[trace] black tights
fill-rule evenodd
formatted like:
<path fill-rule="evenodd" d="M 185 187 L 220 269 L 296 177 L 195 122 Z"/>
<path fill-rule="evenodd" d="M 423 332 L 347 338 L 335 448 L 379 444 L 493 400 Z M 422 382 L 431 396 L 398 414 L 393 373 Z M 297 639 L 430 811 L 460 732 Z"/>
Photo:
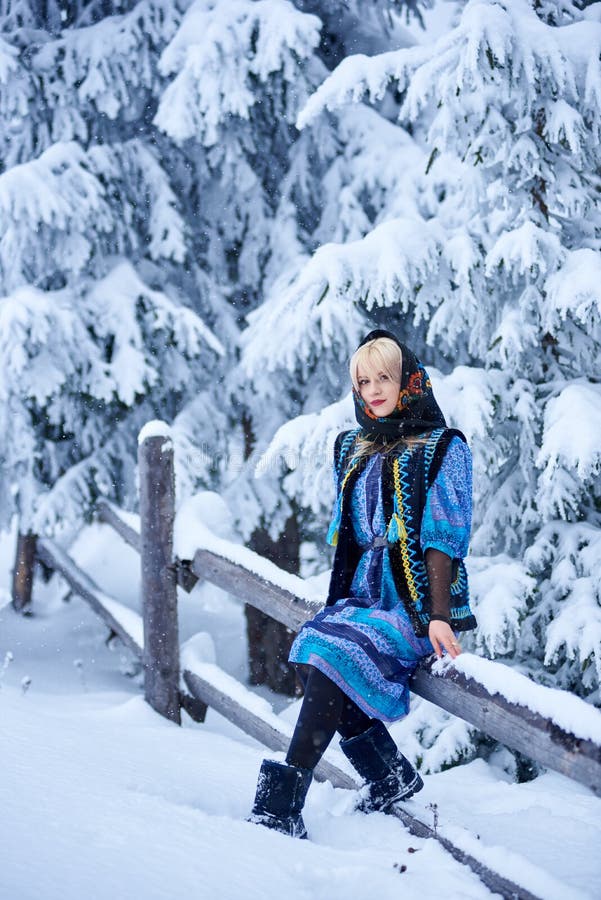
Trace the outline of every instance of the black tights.
<path fill-rule="evenodd" d="M 319 761 L 337 730 L 345 738 L 355 737 L 370 728 L 377 721 L 368 716 L 330 679 L 314 667 L 310 667 L 303 701 L 297 723 L 286 758 L 288 764 L 312 770 Z"/>

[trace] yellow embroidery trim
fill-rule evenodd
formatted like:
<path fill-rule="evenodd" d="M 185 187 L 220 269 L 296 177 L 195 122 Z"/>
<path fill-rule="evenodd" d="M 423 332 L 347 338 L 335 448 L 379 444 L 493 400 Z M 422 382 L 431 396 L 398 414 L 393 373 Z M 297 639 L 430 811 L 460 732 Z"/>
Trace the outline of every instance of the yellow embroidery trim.
<path fill-rule="evenodd" d="M 412 601 L 417 605 L 419 601 L 419 596 L 411 570 L 407 542 L 407 533 L 404 521 L 404 510 L 400 482 L 400 478 L 398 458 L 395 458 L 393 465 L 393 476 L 398 509 L 397 522 L 399 526 L 399 540 L 403 569 Z"/>
<path fill-rule="evenodd" d="M 350 476 L 357 466 L 356 463 L 349 468 L 343 479 L 340 490 L 339 520 L 341 520 L 343 501 L 344 503 L 344 492 L 346 484 Z M 331 546 L 337 546 L 339 534 L 339 530 L 337 528 L 332 537 Z"/>

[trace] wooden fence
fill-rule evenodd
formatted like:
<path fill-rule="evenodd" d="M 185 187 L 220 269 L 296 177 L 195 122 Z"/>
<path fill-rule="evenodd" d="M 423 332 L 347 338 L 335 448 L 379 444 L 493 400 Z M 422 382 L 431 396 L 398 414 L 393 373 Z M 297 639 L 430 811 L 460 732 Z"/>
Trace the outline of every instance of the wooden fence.
<path fill-rule="evenodd" d="M 240 548 L 233 544 L 231 556 L 199 548 L 191 560 L 173 559 L 174 484 L 173 447 L 168 435 L 151 433 L 139 443 L 140 494 L 140 534 L 109 502 L 99 502 L 96 512 L 99 520 L 111 526 L 141 557 L 143 615 L 139 615 L 105 594 L 52 539 L 24 535 L 18 537 L 13 583 L 13 606 L 24 614 L 30 610 L 34 560 L 61 574 L 72 590 L 79 594 L 143 663 L 146 701 L 160 714 L 179 724 L 181 707 L 196 721 L 203 722 L 208 705 L 272 750 L 286 750 L 291 734 L 290 726 L 264 708 L 257 710 L 256 696 L 213 664 L 184 661 L 181 676 L 186 689 L 181 689 L 177 610 L 177 585 L 189 592 L 199 580 L 209 581 L 296 631 L 317 611 L 305 598 L 279 585 L 281 570 L 257 556 L 259 571 L 274 573 L 271 579 L 238 562 Z M 450 666 L 441 671 L 433 671 L 434 657 L 420 664 L 411 682 L 411 690 L 535 761 L 580 782 L 601 796 L 601 747 L 583 735 L 570 732 L 525 706 L 512 702 Z M 490 889 L 508 897 L 537 900 L 528 890 L 506 879 L 447 838 L 436 822 L 431 827 L 399 807 L 396 814 L 417 836 L 436 838 L 456 859 L 470 866 Z M 354 779 L 330 760 L 328 753 L 315 770 L 318 780 L 330 780 L 335 787 L 356 788 Z M 497 673 L 505 668 L 500 663 L 481 661 Z M 525 697 L 531 683 L 524 677 Z M 285 583 L 295 579 L 285 572 Z"/>

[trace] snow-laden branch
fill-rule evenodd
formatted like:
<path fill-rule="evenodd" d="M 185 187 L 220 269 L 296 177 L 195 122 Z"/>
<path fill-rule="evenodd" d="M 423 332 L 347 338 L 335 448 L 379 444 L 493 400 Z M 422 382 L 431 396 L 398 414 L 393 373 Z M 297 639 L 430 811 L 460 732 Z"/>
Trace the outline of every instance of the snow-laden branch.
<path fill-rule="evenodd" d="M 24 287 L 0 300 L 0 400 L 6 405 L 18 386 L 21 395 L 42 405 L 54 394 L 58 394 L 69 380 L 75 375 L 83 361 L 96 356 L 94 344 L 78 313 L 72 304 L 72 299 L 68 291 L 54 292 L 43 292 L 33 287 Z M 89 389 L 89 384 L 85 383 L 81 386 Z"/>
<path fill-rule="evenodd" d="M 486 257 L 486 269 L 488 275 L 492 275 L 495 269 L 503 268 L 514 285 L 519 283 L 525 274 L 539 274 L 544 275 L 554 272 L 561 263 L 564 253 L 559 236 L 536 225 L 529 220 L 515 229 L 505 231 L 492 246 Z"/>
<path fill-rule="evenodd" d="M 408 75 L 416 69 L 428 59 L 429 51 L 423 47 L 411 47 L 411 48 L 379 54 L 374 57 L 358 54 L 345 58 L 310 98 L 297 119 L 297 127 L 301 130 L 325 110 L 334 111 L 347 104 L 359 102 L 365 98 L 373 102 L 381 100 L 388 86 L 394 80 L 401 91 L 406 87 Z"/>
<path fill-rule="evenodd" d="M 406 93 L 400 117 L 410 121 L 418 120 L 426 105 L 434 101 L 441 111 L 432 126 L 432 133 L 450 136 L 454 119 L 448 112 L 459 94 L 470 94 L 470 113 L 483 116 L 491 93 L 509 98 L 511 91 L 518 85 L 522 87 L 520 115 L 527 116 L 534 112 L 538 99 L 536 85 L 543 80 L 549 82 L 551 94 L 564 94 L 577 104 L 580 98 L 590 113 L 601 92 L 601 74 L 592 61 L 599 58 L 601 43 L 601 22 L 579 22 L 559 27 L 548 25 L 539 18 L 529 0 L 470 0 L 463 10 L 457 26 L 429 45 L 401 49 L 372 57 L 356 55 L 345 59 L 312 96 L 298 117 L 298 127 L 303 128 L 325 109 L 333 111 L 346 104 L 366 99 L 372 102 L 381 99 L 388 85 L 394 81 L 399 90 Z M 566 108 L 556 108 L 555 131 L 563 129 L 575 137 L 578 125 Z"/>
<path fill-rule="evenodd" d="M 492 557 L 469 557 L 468 562 L 473 608 L 478 621 L 478 627 L 475 637 L 475 646 L 491 657 L 512 654 L 518 645 L 522 622 L 527 612 L 528 604 L 532 599 L 536 586 L 536 580 L 528 573 L 525 565 L 519 560 L 515 560 L 504 554 Z"/>
<path fill-rule="evenodd" d="M 177 3 L 160 0 L 140 0 L 132 10 L 122 15 L 107 16 L 100 21 L 85 27 L 66 29 L 55 39 L 46 41 L 33 57 L 33 68 L 56 116 L 65 126 L 70 106 L 90 104 L 110 119 L 114 119 L 123 111 L 135 105 L 136 95 L 152 88 L 157 80 L 154 48 L 168 42 L 182 17 Z M 60 67 L 61 79 L 55 77 Z"/>
<path fill-rule="evenodd" d="M 567 384 L 556 397 L 549 400 L 545 409 L 543 438 L 537 463 L 544 471 L 541 477 L 541 486 L 548 485 L 553 479 L 557 468 L 573 470 L 583 482 L 600 472 L 601 464 L 601 385 L 591 383 L 582 377 Z M 579 423 L 575 429 L 573 423 Z"/>
<path fill-rule="evenodd" d="M 103 364 L 112 391 L 127 405 L 133 404 L 135 396 L 145 393 L 145 385 L 154 383 L 162 375 L 148 351 L 148 339 L 155 335 L 176 348 L 185 357 L 193 361 L 206 347 L 221 357 L 225 352 L 221 343 L 193 310 L 174 301 L 163 292 L 150 289 L 128 262 L 121 262 L 116 265 L 107 276 L 93 285 L 86 302 L 90 322 L 99 338 L 112 341 L 111 359 Z"/>
<path fill-rule="evenodd" d="M 333 497 L 332 465 L 333 461 L 333 445 L 336 436 L 340 431 L 355 427 L 353 404 L 350 393 L 341 400 L 325 407 L 317 413 L 301 415 L 291 420 L 278 429 L 266 450 L 258 461 L 255 472 L 257 478 L 286 465 L 290 471 L 284 482 L 284 488 L 289 497 L 294 497 L 310 508 L 314 514 L 323 514 L 325 506 L 329 511 Z"/>
<path fill-rule="evenodd" d="M 7 231 L 11 223 L 25 223 L 32 228 L 43 224 L 64 231 L 83 225 L 88 218 L 94 218 L 98 230 L 110 229 L 110 217 L 103 186 L 90 171 L 85 151 L 76 142 L 64 143 L 58 142 L 33 161 L 13 167 L 0 175 L 0 214 L 5 224 L 3 230 Z"/>
<path fill-rule="evenodd" d="M 0 84 L 2 84 L 4 89 L 19 70 L 19 53 L 18 49 L 0 37 Z"/>
<path fill-rule="evenodd" d="M 395 304 L 406 310 L 415 296 L 417 287 L 430 279 L 437 272 L 443 244 L 442 235 L 437 225 L 421 220 L 397 219 L 381 224 L 362 240 L 343 244 L 327 244 L 318 249 L 296 279 L 286 287 L 280 284 L 276 285 L 266 303 L 249 315 L 249 329 L 245 332 L 242 362 L 250 377 L 264 369 L 271 372 L 280 367 L 293 371 L 302 361 L 319 349 L 328 348 L 344 339 L 344 354 L 354 351 L 366 323 L 357 306 L 362 302 L 368 309 L 376 305 L 386 306 Z M 281 321 L 286 321 L 286 330 L 276 344 L 256 341 L 256 334 L 278 333 Z"/>
<path fill-rule="evenodd" d="M 540 635 L 544 627 L 544 662 L 555 672 L 555 683 L 570 690 L 574 690 L 575 666 L 580 688 L 590 691 L 601 679 L 601 568 L 599 564 L 601 553 L 601 519 L 593 522 L 578 522 L 552 521 L 541 529 L 533 545 L 527 550 L 524 562 L 533 573 L 544 576 L 530 626 L 531 645 L 540 640 Z"/>
<path fill-rule="evenodd" d="M 163 170 L 150 150 L 137 140 L 109 146 L 95 146 L 86 151 L 75 141 L 54 144 L 36 159 L 14 166 L 0 176 L 0 276 L 7 291 L 27 281 L 50 278 L 56 271 L 78 274 L 92 265 L 103 250 L 115 253 L 138 252 L 146 236 L 151 258 L 167 258 L 182 263 L 185 253 L 184 226 L 177 208 L 177 201 Z"/>
<path fill-rule="evenodd" d="M 22 288 L 0 301 L 0 428 L 6 440 L 2 455 L 3 478 L 12 484 L 18 477 L 23 484 L 31 480 L 31 492 L 21 491 L 19 502 L 24 521 L 35 521 L 36 533 L 49 533 L 62 521 L 76 522 L 98 493 L 127 495 L 133 466 L 135 435 L 144 420 L 152 417 L 170 391 L 186 392 L 195 381 L 197 360 L 213 361 L 224 353 L 224 347 L 196 313 L 162 291 L 149 289 L 129 262 L 117 261 L 106 277 L 76 290 L 44 292 L 32 287 Z M 44 458 L 43 468 L 35 461 Z M 25 398 L 16 404 L 15 396 Z M 31 420 L 38 426 L 34 433 Z"/>
<path fill-rule="evenodd" d="M 554 330 L 569 314 L 588 328 L 598 327 L 601 317 L 601 259 L 598 252 L 588 248 L 583 248 L 569 253 L 559 271 L 551 275 L 544 284 L 548 302 L 546 326 Z"/>
<path fill-rule="evenodd" d="M 248 119 L 251 108 L 259 100 L 254 81 L 265 82 L 276 73 L 289 85 L 302 81 L 305 77 L 299 63 L 311 56 L 319 42 L 320 20 L 315 16 L 302 13 L 286 0 L 229 0 L 228 4 L 222 4 L 218 16 L 210 4 L 195 1 L 187 11 L 177 32 L 161 56 L 160 67 L 162 75 L 174 78 L 164 92 L 155 119 L 156 125 L 178 142 L 193 138 L 200 139 L 205 146 L 213 146 L 219 138 L 219 127 L 233 116 Z"/>

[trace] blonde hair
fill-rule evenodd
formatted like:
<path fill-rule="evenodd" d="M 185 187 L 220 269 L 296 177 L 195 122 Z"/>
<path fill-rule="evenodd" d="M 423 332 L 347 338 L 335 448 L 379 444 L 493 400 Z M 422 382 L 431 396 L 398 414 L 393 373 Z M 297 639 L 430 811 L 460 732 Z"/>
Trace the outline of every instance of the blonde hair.
<path fill-rule="evenodd" d="M 383 372 L 399 384 L 399 391 L 402 377 L 402 351 L 400 347 L 394 340 L 384 337 L 374 339 L 359 347 L 351 357 L 349 365 L 350 377 L 356 392 L 360 393 L 358 381 L 358 372 L 359 366 L 373 373 Z M 395 439 L 387 445 L 387 452 L 400 452 L 406 448 L 427 443 L 428 436 L 409 436 Z M 358 437 L 356 441 L 356 449 L 352 459 L 360 459 L 382 451 L 381 443 Z"/>
<path fill-rule="evenodd" d="M 371 372 L 384 372 L 394 381 L 401 383 L 402 363 L 402 351 L 398 344 L 390 338 L 383 337 L 374 339 L 359 347 L 352 356 L 349 365 L 350 376 L 355 390 L 359 393 L 358 376 L 358 369 L 360 365 Z"/>

